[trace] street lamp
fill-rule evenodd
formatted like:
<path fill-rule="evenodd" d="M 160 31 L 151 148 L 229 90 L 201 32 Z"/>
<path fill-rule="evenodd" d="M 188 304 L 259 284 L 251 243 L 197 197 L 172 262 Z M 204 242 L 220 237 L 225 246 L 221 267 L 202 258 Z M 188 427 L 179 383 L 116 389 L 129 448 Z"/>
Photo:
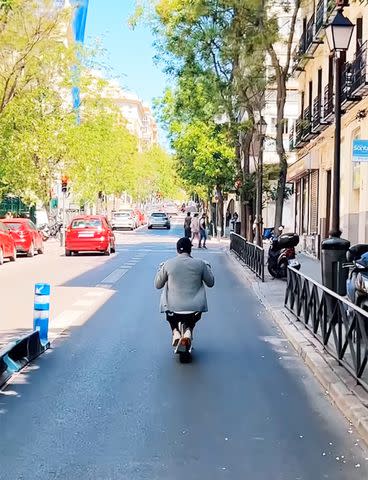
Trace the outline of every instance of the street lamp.
<path fill-rule="evenodd" d="M 335 70 L 334 74 L 335 84 L 335 124 L 334 147 L 332 207 L 332 211 L 331 228 L 329 234 L 329 239 L 322 241 L 322 274 L 323 284 L 343 296 L 346 292 L 345 280 L 344 275 L 346 272 L 342 269 L 342 265 L 346 257 L 346 253 L 351 243 L 341 238 L 340 221 L 340 172 L 341 150 L 341 87 L 342 63 L 341 52 L 347 51 L 349 47 L 354 27 L 351 21 L 343 15 L 343 8 L 340 8 L 332 22 L 326 27 L 326 36 L 330 49 L 334 54 L 334 60 Z"/>
<path fill-rule="evenodd" d="M 256 125 L 259 138 L 258 166 L 257 171 L 256 211 L 256 243 L 258 246 L 262 246 L 262 229 L 263 221 L 262 217 L 263 203 L 263 146 L 265 137 L 267 130 L 267 124 L 262 116 Z"/>

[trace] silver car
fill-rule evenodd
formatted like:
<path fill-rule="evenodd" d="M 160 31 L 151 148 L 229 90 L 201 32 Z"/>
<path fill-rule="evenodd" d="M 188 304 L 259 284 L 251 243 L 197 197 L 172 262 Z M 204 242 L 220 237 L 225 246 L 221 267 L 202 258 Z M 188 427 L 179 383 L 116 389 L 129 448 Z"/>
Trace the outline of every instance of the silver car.
<path fill-rule="evenodd" d="M 170 219 L 166 213 L 160 212 L 155 212 L 150 215 L 148 222 L 148 229 L 157 228 L 165 228 L 169 230 L 171 228 Z"/>
<path fill-rule="evenodd" d="M 111 225 L 113 230 L 120 229 L 126 229 L 134 230 L 137 226 L 136 219 L 132 211 L 126 210 L 128 211 L 123 211 L 115 212 L 112 214 Z"/>

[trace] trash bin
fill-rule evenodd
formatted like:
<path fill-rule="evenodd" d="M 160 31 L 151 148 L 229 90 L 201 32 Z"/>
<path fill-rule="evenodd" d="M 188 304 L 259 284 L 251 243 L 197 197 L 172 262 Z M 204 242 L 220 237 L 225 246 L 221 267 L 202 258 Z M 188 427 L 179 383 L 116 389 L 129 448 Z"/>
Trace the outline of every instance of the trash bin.
<path fill-rule="evenodd" d="M 346 263 L 346 253 L 350 247 L 350 242 L 347 240 L 335 237 L 323 240 L 321 248 L 321 257 L 322 279 L 323 285 L 333 291 L 342 296 L 346 295 L 346 282 L 348 278 L 349 271 L 347 268 L 343 268 L 343 264 Z"/>
<path fill-rule="evenodd" d="M 235 233 L 239 235 L 240 235 L 241 231 L 241 222 L 236 222 L 235 225 Z"/>

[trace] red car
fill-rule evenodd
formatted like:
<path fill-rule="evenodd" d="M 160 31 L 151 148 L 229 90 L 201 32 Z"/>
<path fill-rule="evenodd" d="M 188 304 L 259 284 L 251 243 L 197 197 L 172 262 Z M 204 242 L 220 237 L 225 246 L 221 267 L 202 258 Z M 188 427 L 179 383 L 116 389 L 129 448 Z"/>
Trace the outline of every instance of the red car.
<path fill-rule="evenodd" d="M 16 260 L 16 247 L 13 238 L 9 229 L 6 225 L 0 222 L 0 265 L 2 265 L 5 258 L 9 258 L 11 262 Z"/>
<path fill-rule="evenodd" d="M 30 257 L 34 256 L 37 251 L 40 254 L 44 253 L 44 249 L 42 236 L 35 225 L 31 220 L 24 218 L 13 218 L 1 220 L 10 229 L 16 248 L 17 252 L 26 254 Z"/>
<path fill-rule="evenodd" d="M 90 215 L 82 215 L 74 218 L 66 231 L 65 244 L 65 255 L 69 257 L 72 253 L 85 252 L 94 252 L 92 251 L 102 252 L 107 255 L 115 252 L 115 237 L 111 227 L 107 220 L 104 216 L 98 215 L 88 216 Z"/>

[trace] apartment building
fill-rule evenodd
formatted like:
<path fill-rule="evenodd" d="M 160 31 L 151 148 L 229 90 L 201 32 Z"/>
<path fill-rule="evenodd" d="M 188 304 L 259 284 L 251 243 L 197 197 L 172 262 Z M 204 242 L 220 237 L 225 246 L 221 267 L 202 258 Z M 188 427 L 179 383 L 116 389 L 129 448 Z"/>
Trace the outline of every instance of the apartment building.
<path fill-rule="evenodd" d="M 141 151 L 145 150 L 158 143 L 158 130 L 156 122 L 149 106 L 142 102 L 135 93 L 125 91 L 122 89 L 117 81 L 110 80 L 105 90 L 105 95 L 112 100 L 118 107 L 127 123 L 126 125 L 129 131 L 138 138 L 139 146 Z"/>
<path fill-rule="evenodd" d="M 330 23 L 336 13 L 336 0 L 317 0 L 307 5 L 300 11 L 300 20 L 302 28 L 298 44 L 294 53 L 294 63 L 293 74 L 299 85 L 299 115 L 290 132 L 290 149 L 296 152 L 297 160 L 289 167 L 288 181 L 295 184 L 295 230 L 302 235 L 305 250 L 319 257 L 320 241 L 328 237 L 331 221 L 334 144 L 334 57 L 329 48 L 325 34 L 326 25 Z M 357 1 L 340 0 L 345 6 L 343 14 L 352 21 L 355 27 L 349 50 L 342 57 L 344 64 L 342 76 L 342 135 L 341 139 L 340 222 L 344 238 L 350 239 L 351 243 L 368 243 L 368 164 L 353 162 L 353 140 L 368 138 L 368 85 L 367 66 L 368 6 Z"/>

